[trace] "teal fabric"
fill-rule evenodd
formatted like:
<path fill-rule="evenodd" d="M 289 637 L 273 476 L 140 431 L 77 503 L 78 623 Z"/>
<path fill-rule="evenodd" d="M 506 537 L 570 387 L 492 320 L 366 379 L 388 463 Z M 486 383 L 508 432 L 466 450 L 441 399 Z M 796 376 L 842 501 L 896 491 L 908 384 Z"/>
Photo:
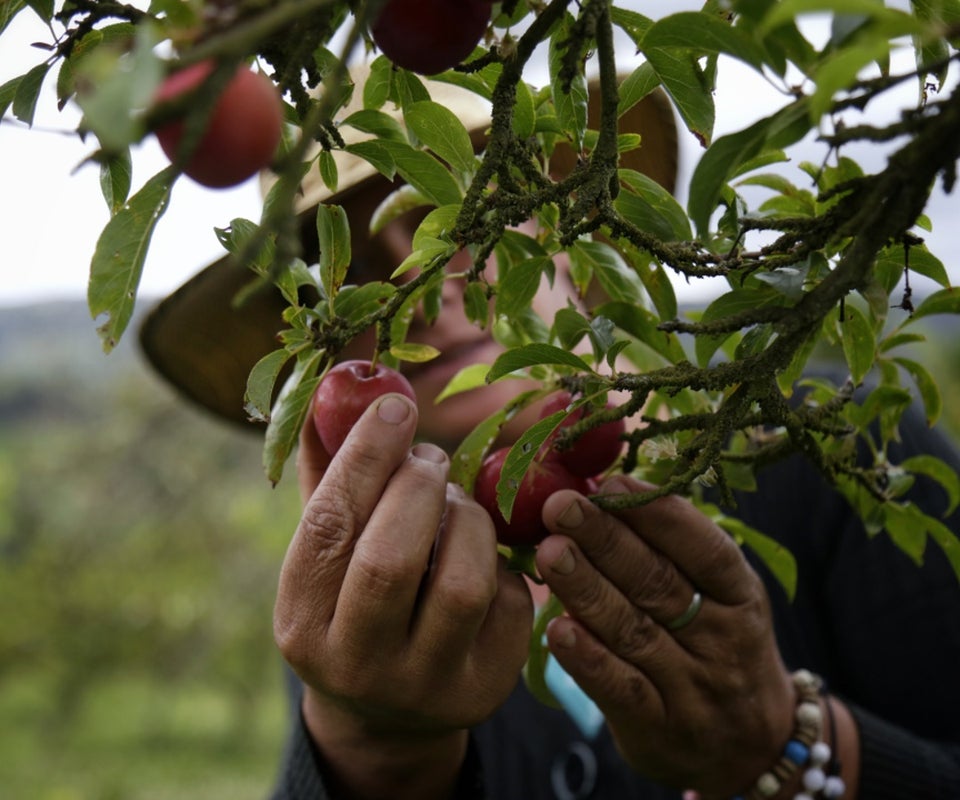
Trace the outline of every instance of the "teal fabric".
<path fill-rule="evenodd" d="M 590 740 L 594 739 L 604 724 L 603 714 L 596 705 L 582 690 L 553 657 L 549 655 L 545 675 L 545 679 L 548 687 L 567 713 L 572 718 L 583 735 Z"/>

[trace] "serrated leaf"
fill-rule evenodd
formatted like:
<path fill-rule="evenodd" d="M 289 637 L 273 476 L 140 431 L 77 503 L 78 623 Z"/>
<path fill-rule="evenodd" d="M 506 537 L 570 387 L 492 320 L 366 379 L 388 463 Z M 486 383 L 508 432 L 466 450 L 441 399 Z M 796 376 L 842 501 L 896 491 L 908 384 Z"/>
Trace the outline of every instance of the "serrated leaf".
<path fill-rule="evenodd" d="M 379 310 L 387 299 L 396 293 L 396 286 L 384 281 L 371 281 L 356 285 L 343 286 L 334 300 L 334 313 L 348 321 L 353 321 L 364 317 Z"/>
<path fill-rule="evenodd" d="M 686 354 L 676 335 L 657 329 L 659 321 L 650 311 L 630 303 L 622 302 L 609 302 L 596 307 L 595 313 L 612 320 L 617 327 L 629 334 L 665 358 L 671 363 L 677 363 L 686 358 Z"/>
<path fill-rule="evenodd" d="M 517 370 L 536 365 L 546 365 L 569 366 L 579 371 L 592 372 L 591 367 L 578 356 L 574 354 L 555 346 L 537 342 L 509 350 L 499 356 L 491 367 L 487 377 L 487 382 L 491 383 Z"/>
<path fill-rule="evenodd" d="M 252 419 L 263 422 L 269 421 L 270 413 L 276 382 L 281 372 L 292 356 L 290 352 L 284 349 L 279 349 L 271 352 L 261 358 L 254 366 L 248 376 L 244 398 L 245 410 Z"/>
<path fill-rule="evenodd" d="M 449 108 L 432 101 L 412 103 L 404 112 L 404 117 L 407 124 L 421 142 L 463 176 L 470 176 L 475 172 L 477 163 L 469 133 L 460 119 Z"/>
<path fill-rule="evenodd" d="M 324 185 L 333 193 L 337 192 L 339 178 L 337 164 L 334 156 L 332 152 L 327 150 L 322 150 L 318 158 L 319 171 Z"/>
<path fill-rule="evenodd" d="M 406 135 L 401 124 L 395 117 L 376 109 L 362 109 L 351 114 L 341 122 L 341 126 L 350 126 L 365 133 L 371 134 L 379 138 L 405 143 L 407 142 Z"/>
<path fill-rule="evenodd" d="M 21 75 L 7 81 L 0 86 L 0 121 L 6 114 L 6 112 L 12 103 L 17 92 L 19 85 L 24 77 Z"/>
<path fill-rule="evenodd" d="M 534 135 L 536 123 L 536 110 L 533 95 L 529 86 L 521 80 L 517 85 L 516 92 L 516 99 L 513 111 L 512 125 L 514 133 L 519 140 L 524 140 Z"/>
<path fill-rule="evenodd" d="M 104 351 L 109 352 L 119 341 L 131 317 L 146 255 L 155 227 L 167 208 L 175 175 L 174 168 L 168 167 L 151 178 L 108 222 L 99 236 L 91 264 L 88 288 L 88 306 L 93 319 L 106 313 L 107 319 L 98 329 Z"/>
<path fill-rule="evenodd" d="M 574 76 L 567 92 L 560 74 L 563 67 L 563 59 L 566 52 L 563 46 L 569 41 L 569 23 L 570 19 L 569 14 L 551 37 L 548 50 L 548 64 L 552 99 L 561 128 L 571 139 L 574 152 L 580 152 L 583 146 L 583 139 L 587 124 L 587 107 L 588 93 L 586 80 L 582 72 Z"/>

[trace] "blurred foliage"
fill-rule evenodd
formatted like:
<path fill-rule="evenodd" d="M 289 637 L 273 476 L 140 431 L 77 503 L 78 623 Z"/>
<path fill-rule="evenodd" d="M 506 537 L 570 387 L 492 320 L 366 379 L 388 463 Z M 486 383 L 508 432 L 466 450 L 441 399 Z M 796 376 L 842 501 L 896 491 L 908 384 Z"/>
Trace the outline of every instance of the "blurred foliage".
<path fill-rule="evenodd" d="M 76 344 L 90 329 L 71 329 L 69 316 L 54 307 L 41 315 L 3 309 L 0 386 L 0 669 L 0 795 L 7 800 L 111 798 L 257 798 L 265 796 L 276 769 L 286 724 L 280 659 L 272 645 L 271 616 L 278 568 L 299 512 L 294 484 L 272 489 L 261 473 L 259 437 L 227 428 L 183 404 L 129 353 L 113 358 Z"/>

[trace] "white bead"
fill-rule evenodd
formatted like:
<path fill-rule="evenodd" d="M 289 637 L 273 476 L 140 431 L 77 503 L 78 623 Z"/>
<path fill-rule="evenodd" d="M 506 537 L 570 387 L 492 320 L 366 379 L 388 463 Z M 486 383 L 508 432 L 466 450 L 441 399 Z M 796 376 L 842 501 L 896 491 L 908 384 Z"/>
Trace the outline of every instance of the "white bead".
<path fill-rule="evenodd" d="M 812 673 L 805 669 L 800 669 L 793 673 L 793 681 L 796 686 L 800 688 L 808 687 L 812 687 L 816 685 L 816 679 Z"/>
<path fill-rule="evenodd" d="M 811 702 L 803 702 L 798 705 L 796 711 L 796 718 L 801 725 L 819 725 L 822 719 L 822 715 L 819 704 Z"/>
<path fill-rule="evenodd" d="M 764 797 L 773 797 L 780 791 L 781 785 L 779 780 L 771 772 L 766 772 L 758 780 L 756 786 L 759 793 Z"/>
<path fill-rule="evenodd" d="M 813 796 L 805 792 L 800 792 L 794 796 L 794 800 L 814 800 Z"/>
<path fill-rule="evenodd" d="M 829 745 L 822 741 L 818 741 L 811 746 L 810 753 L 810 759 L 813 764 L 818 765 L 824 764 L 829 761 L 831 754 L 831 749 Z"/>
<path fill-rule="evenodd" d="M 802 780 L 805 789 L 814 793 L 820 791 L 824 786 L 826 781 L 826 777 L 822 769 L 818 767 L 812 767 L 804 772 Z"/>
<path fill-rule="evenodd" d="M 844 781 L 839 776 L 829 776 L 826 779 L 823 789 L 823 794 L 825 798 L 839 798 L 843 796 L 846 787 Z"/>

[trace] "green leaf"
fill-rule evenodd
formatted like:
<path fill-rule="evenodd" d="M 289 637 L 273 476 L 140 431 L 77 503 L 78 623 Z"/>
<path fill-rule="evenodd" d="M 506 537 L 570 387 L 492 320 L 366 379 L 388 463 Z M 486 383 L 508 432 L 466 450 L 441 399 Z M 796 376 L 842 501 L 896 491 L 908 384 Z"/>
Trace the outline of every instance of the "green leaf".
<path fill-rule="evenodd" d="M 711 216 L 719 201 L 724 187 L 730 178 L 736 174 L 739 167 L 767 148 L 777 150 L 792 144 L 804 136 L 810 128 L 806 99 L 801 99 L 743 130 L 717 139 L 704 154 L 694 171 L 690 184 L 689 215 L 700 235 L 708 237 Z"/>
<path fill-rule="evenodd" d="M 573 77 L 568 91 L 564 88 L 561 74 L 565 52 L 563 45 L 568 41 L 570 20 L 569 14 L 563 25 L 559 27 L 550 40 L 548 58 L 551 92 L 556 114 L 562 128 L 570 138 L 575 152 L 581 152 L 583 145 L 583 139 L 587 124 L 587 109 L 588 93 L 585 75 L 579 73 Z"/>
<path fill-rule="evenodd" d="M 843 322 L 838 320 L 838 326 L 843 352 L 854 383 L 860 384 L 874 363 L 877 348 L 875 334 L 872 326 L 864 313 L 855 306 L 847 303 Z"/>
<path fill-rule="evenodd" d="M 332 152 L 327 150 L 322 150 L 318 157 L 318 161 L 319 171 L 323 182 L 333 194 L 337 191 L 339 178 L 337 164 L 334 156 Z"/>
<path fill-rule="evenodd" d="M 132 176 L 132 162 L 129 148 L 124 148 L 116 153 L 103 153 L 100 162 L 100 185 L 102 194 L 112 215 L 117 213 L 123 206 L 128 197 L 131 186 Z"/>
<path fill-rule="evenodd" d="M 377 109 L 361 109 L 345 118 L 339 125 L 344 126 L 350 126 L 363 132 L 371 134 L 379 138 L 403 143 L 407 143 L 407 138 L 401 123 L 394 117 Z"/>
<path fill-rule="evenodd" d="M 443 400 L 454 395 L 481 387 L 486 384 L 486 375 L 489 369 L 489 364 L 472 364 L 460 369 L 448 382 L 435 399 L 433 403 L 438 404 Z"/>
<path fill-rule="evenodd" d="M 470 282 L 465 287 L 463 300 L 464 312 L 468 321 L 482 328 L 486 328 L 489 318 L 489 306 L 486 289 L 480 282 Z"/>
<path fill-rule="evenodd" d="M 536 122 L 536 113 L 533 95 L 528 84 L 520 80 L 517 86 L 516 93 L 516 99 L 513 111 L 512 125 L 514 134 L 521 140 L 525 140 L 534 135 Z"/>
<path fill-rule="evenodd" d="M 568 307 L 559 309 L 554 316 L 553 327 L 562 346 L 571 350 L 586 336 L 590 335 L 591 331 L 590 321 L 583 315 L 573 308 Z"/>
<path fill-rule="evenodd" d="M 569 415 L 565 408 L 537 421 L 524 432 L 511 447 L 504 461 L 500 477 L 496 486 L 497 506 L 508 523 L 512 517 L 512 508 L 524 476 L 546 440 Z"/>
<path fill-rule="evenodd" d="M 714 506 L 706 505 L 701 507 L 714 522 L 729 533 L 739 545 L 748 547 L 758 556 L 785 590 L 788 600 L 792 601 L 796 593 L 797 581 L 797 567 L 795 559 L 791 552 L 778 542 L 737 519 L 725 515 Z"/>
<path fill-rule="evenodd" d="M 272 484 L 276 485 L 282 476 L 284 466 L 297 441 L 308 412 L 313 395 L 321 380 L 317 375 L 317 370 L 325 355 L 322 351 L 316 351 L 308 358 L 297 364 L 291 377 L 278 398 L 270 414 L 270 419 L 265 435 L 262 457 L 265 474 Z"/>
<path fill-rule="evenodd" d="M 431 345 L 407 342 L 390 346 L 390 354 L 399 361 L 403 361 L 413 363 L 424 363 L 434 359 L 440 355 L 441 351 Z"/>
<path fill-rule="evenodd" d="M 673 334 L 657 329 L 659 319 L 648 310 L 628 302 L 607 302 L 594 309 L 594 313 L 612 320 L 616 326 L 632 336 L 672 363 L 677 363 L 687 356 L 677 337 Z"/>
<path fill-rule="evenodd" d="M 548 707 L 561 708 L 561 704 L 555 698 L 546 681 L 546 675 L 550 654 L 545 642 L 546 628 L 551 620 L 563 613 L 563 606 L 560 600 L 551 592 L 546 602 L 537 612 L 530 638 L 528 649 L 528 657 L 523 670 L 524 681 L 531 694 Z"/>
<path fill-rule="evenodd" d="M 621 191 L 615 202 L 615 208 L 631 223 L 665 241 L 688 241 L 693 238 L 688 217 L 673 195 L 655 181 L 643 174 L 634 170 L 620 169 L 619 175 L 627 190 Z"/>
<path fill-rule="evenodd" d="M 681 50 L 670 48 L 650 48 L 644 52 L 666 91 L 670 96 L 686 126 L 705 147 L 711 144 L 715 120 L 715 108 L 712 90 L 694 53 L 689 50 Z"/>
<path fill-rule="evenodd" d="M 591 367 L 578 356 L 558 347 L 543 343 L 532 343 L 506 351 L 498 357 L 491 367 L 487 377 L 487 382 L 491 383 L 517 370 L 536 365 L 554 365 L 571 367 L 579 371 L 592 372 Z"/>
<path fill-rule="evenodd" d="M 413 103 L 404 112 L 404 117 L 408 126 L 421 142 L 447 163 L 458 173 L 464 176 L 471 176 L 476 171 L 477 161 L 469 134 L 461 120 L 448 108 L 432 101 Z"/>
<path fill-rule="evenodd" d="M 405 181 L 413 186 L 435 205 L 439 206 L 459 203 L 462 199 L 461 189 L 455 178 L 434 156 L 405 144 L 388 141 L 381 141 L 381 145 L 388 151 L 394 161 L 397 171 Z"/>
<path fill-rule="evenodd" d="M 9 80 L 0 86 L 0 121 L 5 115 L 7 110 L 12 103 L 17 92 L 17 90 L 24 76 L 21 75 Z"/>
<path fill-rule="evenodd" d="M 913 360 L 902 357 L 894 357 L 894 361 L 909 372 L 917 387 L 924 405 L 927 424 L 932 427 L 939 420 L 942 410 L 942 399 L 939 388 L 935 380 L 925 366 Z"/>
<path fill-rule="evenodd" d="M 659 20 L 648 30 L 641 43 L 641 49 L 645 52 L 649 49 L 693 50 L 702 55 L 708 53 L 729 55 L 752 67 L 758 72 L 762 73 L 766 62 L 763 51 L 750 36 L 717 16 L 709 13 L 688 11 L 671 14 Z"/>
<path fill-rule="evenodd" d="M 610 9 L 611 20 L 614 24 L 622 29 L 637 45 L 641 43 L 647 32 L 654 23 L 652 19 L 637 12 L 620 7 L 615 6 Z"/>
<path fill-rule="evenodd" d="M 960 314 L 960 291 L 953 288 L 947 288 L 938 291 L 926 297 L 915 310 L 905 325 L 927 316 L 938 314 Z"/>
<path fill-rule="evenodd" d="M 461 442 L 452 456 L 449 480 L 462 486 L 468 494 L 472 493 L 476 475 L 480 468 L 484 456 L 499 435 L 501 428 L 532 400 L 542 395 L 540 390 L 531 390 L 522 393 L 508 402 L 505 407 L 496 411 L 473 428 Z"/>
<path fill-rule="evenodd" d="M 51 64 L 44 62 L 34 67 L 25 74 L 17 85 L 12 105 L 12 110 L 15 117 L 26 124 L 32 126 L 36 106 L 43 81 L 49 71 Z"/>
<path fill-rule="evenodd" d="M 6 0 L 0 4 L 0 33 L 2 33 L 19 12 L 25 7 L 25 0 Z"/>
<path fill-rule="evenodd" d="M 553 267 L 553 260 L 547 256 L 537 256 L 511 264 L 498 281 L 495 302 L 496 314 L 512 317 L 530 306 L 540 286 L 544 271 Z"/>
<path fill-rule="evenodd" d="M 643 305 L 645 300 L 642 282 L 635 271 L 626 263 L 621 255 L 607 243 L 581 240 L 574 243 L 568 250 L 568 255 L 573 265 L 579 268 L 588 268 L 610 299 Z"/>
<path fill-rule="evenodd" d="M 771 290 L 746 288 L 729 292 L 720 296 L 710 303 L 703 313 L 700 322 L 704 324 L 716 322 L 769 304 L 775 296 Z M 703 367 L 707 366 L 719 347 L 734 333 L 727 332 L 710 335 L 701 334 L 696 336 L 695 351 L 698 364 Z"/>
<path fill-rule="evenodd" d="M 328 297 L 334 297 L 344 282 L 351 260 L 351 242 L 349 222 L 345 209 L 341 206 L 320 204 L 317 209 L 316 223 L 319 246 L 319 262 L 321 282 L 325 293 Z"/>
<path fill-rule="evenodd" d="M 268 422 L 276 383 L 279 376 L 284 367 L 293 356 L 287 349 L 279 349 L 265 355 L 255 364 L 248 376 L 244 398 L 245 410 L 251 418 L 263 422 Z"/>
<path fill-rule="evenodd" d="M 396 293 L 396 286 L 384 281 L 370 281 L 359 285 L 348 285 L 341 288 L 334 301 L 334 313 L 349 321 L 360 319 L 379 310 L 387 299 Z"/>
<path fill-rule="evenodd" d="M 912 503 L 899 504 L 895 503 L 888 503 L 883 506 L 885 521 L 885 528 L 892 541 L 920 567 L 923 563 L 927 537 L 927 531 L 926 516 Z"/>
<path fill-rule="evenodd" d="M 371 140 L 349 144 L 344 149 L 348 152 L 366 161 L 388 180 L 393 181 L 397 171 L 396 164 L 390 151 L 386 148 L 381 140 Z"/>
<path fill-rule="evenodd" d="M 960 540 L 952 530 L 938 520 L 927 516 L 925 520 L 929 535 L 943 551 L 952 567 L 955 574 L 960 582 Z"/>
<path fill-rule="evenodd" d="M 904 460 L 899 466 L 910 473 L 925 475 L 939 483 L 946 493 L 948 502 L 946 509 L 942 513 L 943 518 L 949 516 L 960 504 L 960 477 L 950 466 L 940 459 L 929 455 L 921 454 Z"/>
<path fill-rule="evenodd" d="M 137 290 L 150 241 L 157 223 L 167 209 L 175 173 L 171 166 L 151 178 L 107 224 L 101 233 L 92 259 L 88 292 L 88 306 L 93 319 L 106 313 L 107 319 L 98 329 L 103 348 L 107 353 L 116 345 L 125 330 L 133 311 Z"/>

